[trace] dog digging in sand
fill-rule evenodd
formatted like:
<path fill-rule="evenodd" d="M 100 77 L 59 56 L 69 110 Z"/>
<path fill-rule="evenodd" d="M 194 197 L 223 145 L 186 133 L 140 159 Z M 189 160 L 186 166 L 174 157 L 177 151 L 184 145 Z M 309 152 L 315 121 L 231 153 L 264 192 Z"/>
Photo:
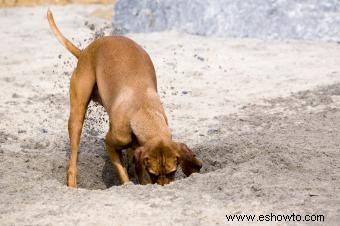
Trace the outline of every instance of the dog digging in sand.
<path fill-rule="evenodd" d="M 200 172 L 202 164 L 185 144 L 173 142 L 166 115 L 157 92 L 155 69 L 149 56 L 140 46 L 133 41 L 125 37 L 119 36 L 102 37 L 94 41 L 82 51 L 64 37 L 55 24 L 52 13 L 49 9 L 47 15 L 51 29 L 57 38 L 78 60 L 77 66 L 71 77 L 70 84 L 70 112 L 68 125 L 71 153 L 67 173 L 67 184 L 71 187 L 77 187 L 77 168 L 76 164 L 81 133 L 87 108 L 91 99 L 103 105 L 109 116 L 109 128 L 105 140 L 107 152 L 122 184 L 129 182 L 126 168 L 122 163 L 122 149 L 132 149 L 136 172 L 140 185 L 150 182 L 162 185 L 167 184 L 174 180 L 175 174 L 179 165 L 186 176 L 190 176 L 194 172 Z M 145 169 L 150 178 L 144 178 Z"/>

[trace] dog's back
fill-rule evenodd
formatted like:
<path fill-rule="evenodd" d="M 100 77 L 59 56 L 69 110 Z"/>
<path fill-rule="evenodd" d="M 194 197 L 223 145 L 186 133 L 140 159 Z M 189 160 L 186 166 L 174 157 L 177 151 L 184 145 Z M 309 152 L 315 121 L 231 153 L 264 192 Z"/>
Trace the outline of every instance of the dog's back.
<path fill-rule="evenodd" d="M 91 74 L 92 79 L 95 83 L 92 92 L 92 99 L 102 104 L 108 110 L 114 103 L 122 89 L 138 90 L 139 92 L 133 94 L 141 100 L 150 92 L 157 93 L 157 85 L 154 67 L 148 54 L 140 46 L 130 39 L 122 36 L 115 36 L 103 37 L 96 40 L 82 51 L 66 38 L 65 38 L 56 25 L 54 21 L 52 12 L 48 9 L 47 16 L 51 29 L 57 38 L 74 56 L 78 58 L 78 63 L 76 71 L 78 75 Z"/>
<path fill-rule="evenodd" d="M 79 62 L 83 60 L 89 60 L 92 62 L 89 62 L 93 67 L 100 96 L 113 98 L 107 102 L 113 101 L 122 90 L 123 89 L 130 89 L 140 92 L 135 94 L 140 97 L 144 93 L 151 88 L 157 93 L 157 89 L 155 71 L 149 55 L 137 44 L 128 38 L 120 36 L 110 36 L 101 38 L 95 41 L 86 48 L 83 51 L 79 59 Z"/>

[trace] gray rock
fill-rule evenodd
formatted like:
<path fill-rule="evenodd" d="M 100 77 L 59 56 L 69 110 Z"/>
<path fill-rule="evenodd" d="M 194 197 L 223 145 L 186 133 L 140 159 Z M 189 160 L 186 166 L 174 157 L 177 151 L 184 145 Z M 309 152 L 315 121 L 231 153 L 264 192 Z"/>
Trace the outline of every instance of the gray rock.
<path fill-rule="evenodd" d="M 193 34 L 208 36 L 235 37 L 248 37 L 266 39 L 309 39 L 335 41 L 340 41 L 340 0 L 329 0 L 325 1 L 313 0 L 298 1 L 296 0 L 272 0 L 268 1 L 258 0 L 212 0 L 208 1 L 194 0 L 118 0 L 115 9 L 113 21 L 114 33 L 143 32 L 170 30 L 176 30 Z"/>

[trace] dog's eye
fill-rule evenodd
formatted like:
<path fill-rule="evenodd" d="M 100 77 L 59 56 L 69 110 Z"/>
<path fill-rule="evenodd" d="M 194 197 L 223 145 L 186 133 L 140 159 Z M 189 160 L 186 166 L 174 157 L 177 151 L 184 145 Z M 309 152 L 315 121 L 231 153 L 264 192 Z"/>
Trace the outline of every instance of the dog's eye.
<path fill-rule="evenodd" d="M 159 175 L 149 172 L 150 177 L 154 179 L 158 178 L 159 176 Z"/>

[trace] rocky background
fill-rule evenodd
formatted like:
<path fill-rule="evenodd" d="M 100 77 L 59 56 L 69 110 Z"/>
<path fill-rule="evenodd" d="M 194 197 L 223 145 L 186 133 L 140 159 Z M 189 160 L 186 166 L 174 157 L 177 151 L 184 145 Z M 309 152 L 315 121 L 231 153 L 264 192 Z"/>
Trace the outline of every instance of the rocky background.
<path fill-rule="evenodd" d="M 329 0 L 325 1 L 313 0 L 298 1 L 294 0 L 273 0 L 269 1 L 257 0 L 211 0 L 207 1 L 197 0 L 121 0 L 117 2 L 115 13 L 113 20 L 113 27 L 123 33 L 130 32 L 144 32 L 170 30 L 175 30 L 197 35 L 228 37 L 246 37 L 266 39 L 314 39 L 340 41 L 340 0 Z"/>

